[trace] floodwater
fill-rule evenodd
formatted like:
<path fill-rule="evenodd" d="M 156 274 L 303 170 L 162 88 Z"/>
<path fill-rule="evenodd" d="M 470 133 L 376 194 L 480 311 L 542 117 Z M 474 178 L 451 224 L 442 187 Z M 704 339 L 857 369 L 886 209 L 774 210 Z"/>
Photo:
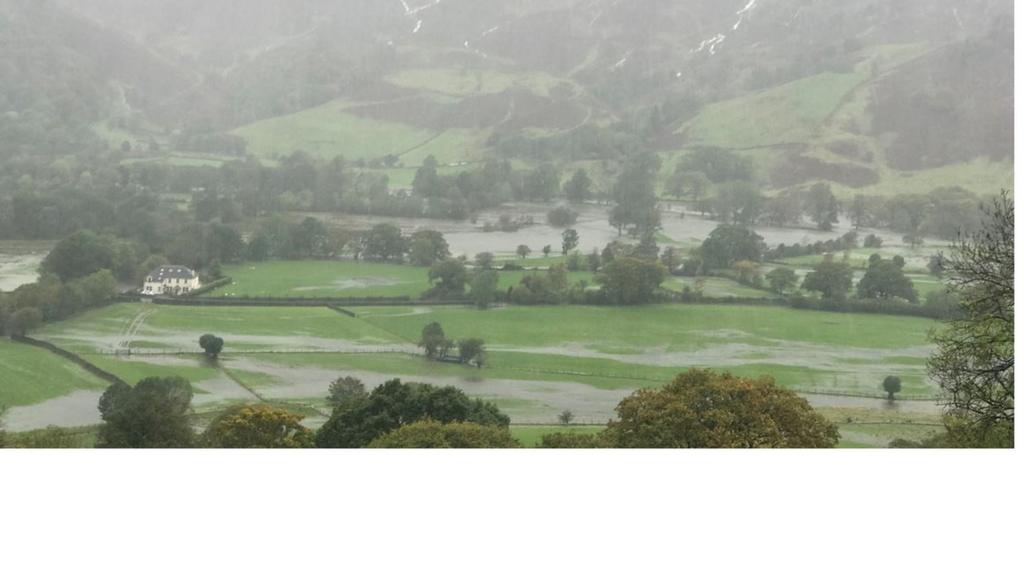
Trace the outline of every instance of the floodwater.
<path fill-rule="evenodd" d="M 545 245 L 551 245 L 555 254 L 560 253 L 563 228 L 549 226 L 546 222 L 551 206 L 525 203 L 516 203 L 480 213 L 473 221 L 459 221 L 411 218 L 341 215 L 326 216 L 333 222 L 349 228 L 366 229 L 383 222 L 391 223 L 401 228 L 407 234 L 424 229 L 436 230 L 444 235 L 454 256 L 472 257 L 480 252 L 490 252 L 499 255 L 513 255 L 519 245 L 525 244 L 531 248 L 535 257 Z M 662 232 L 682 248 L 698 247 L 720 223 L 696 213 L 685 212 L 671 203 L 663 203 L 662 208 Z M 602 249 L 609 243 L 620 238 L 617 230 L 608 223 L 609 206 L 593 204 L 572 207 L 579 213 L 579 219 L 571 228 L 576 229 L 580 237 L 579 250 L 584 253 Z M 768 245 L 773 247 L 779 244 L 805 244 L 836 239 L 853 229 L 849 221 L 843 217 L 831 232 L 825 232 L 810 228 L 778 228 L 767 226 L 754 226 L 754 230 L 763 237 Z M 521 217 L 531 217 L 536 224 L 513 232 L 484 232 L 484 223 L 496 223 L 503 214 L 515 220 Z M 869 233 L 883 238 L 883 248 L 878 251 L 885 256 L 891 251 L 904 254 L 902 236 L 892 232 L 863 228 L 859 233 L 862 240 Z M 931 250 L 923 250 L 918 262 L 907 258 L 909 265 L 924 268 Z M 946 246 L 941 240 L 927 240 L 927 248 L 940 248 Z M 318 218 L 325 218 L 324 214 L 308 214 Z"/>
<path fill-rule="evenodd" d="M 31 406 L 10 408 L 4 417 L 5 429 L 14 432 L 28 431 L 45 428 L 50 426 L 69 427 L 78 427 L 94 425 L 101 423 L 98 404 L 102 391 L 77 391 L 67 395 L 42 402 Z"/>
<path fill-rule="evenodd" d="M 21 286 L 35 282 L 38 278 L 38 268 L 48 253 L 51 247 L 49 243 L 29 242 L 0 242 L 0 291 L 12 291 Z"/>

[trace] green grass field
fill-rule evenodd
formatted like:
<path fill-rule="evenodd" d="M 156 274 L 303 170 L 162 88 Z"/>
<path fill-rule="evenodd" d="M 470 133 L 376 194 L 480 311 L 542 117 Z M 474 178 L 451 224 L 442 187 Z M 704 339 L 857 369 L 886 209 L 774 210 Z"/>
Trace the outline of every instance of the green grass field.
<path fill-rule="evenodd" d="M 344 111 L 351 103 L 344 101 L 333 101 L 321 106 L 285 116 L 275 117 L 239 128 L 233 133 L 246 139 L 249 151 L 259 156 L 268 157 L 287 155 L 299 150 L 324 158 L 343 156 L 350 159 L 375 159 L 407 150 L 425 142 L 434 136 L 430 131 L 395 122 L 387 122 L 360 117 Z"/>
<path fill-rule="evenodd" d="M 30 405 L 61 396 L 77 390 L 103 390 L 108 384 L 74 364 L 45 350 L 0 339 L 0 405 L 9 407 Z"/>
<path fill-rule="evenodd" d="M 410 266 L 350 261 L 272 261 L 260 263 L 224 267 L 224 272 L 233 279 L 234 283 L 209 294 L 216 297 L 232 296 L 271 297 L 344 297 L 349 298 L 372 297 L 404 297 L 417 298 L 431 288 L 428 276 L 429 268 Z M 499 286 L 503 290 L 518 284 L 524 276 L 532 273 L 525 271 L 499 272 Z M 592 274 L 585 272 L 569 273 L 570 282 L 586 281 L 592 282 Z"/>
<path fill-rule="evenodd" d="M 936 323 L 913 318 L 802 311 L 779 307 L 690 305 L 666 305 L 630 308 L 590 307 L 506 307 L 486 311 L 448 306 L 355 307 L 356 319 L 324 308 L 189 307 L 119 304 L 47 326 L 36 335 L 82 353 L 90 361 L 132 383 L 148 376 L 181 375 L 194 383 L 197 404 L 206 410 L 232 402 L 254 400 L 253 390 L 269 400 L 323 408 L 329 382 L 343 375 L 355 375 L 372 387 L 392 378 L 459 387 L 471 395 L 495 402 L 518 423 L 553 423 L 561 410 L 572 409 L 579 424 L 596 425 L 608 421 L 621 398 L 637 388 L 661 386 L 691 367 L 712 368 L 750 377 L 772 375 L 780 386 L 802 392 L 840 394 L 838 406 L 875 406 L 883 400 L 848 398 L 844 395 L 882 397 L 881 382 L 890 373 L 902 377 L 904 400 L 933 397 L 936 388 L 926 378 L 924 364 L 930 349 L 926 334 Z M 483 337 L 488 346 L 487 364 L 483 369 L 426 361 L 416 346 L 423 326 L 433 321 L 440 322 L 449 338 Z M 198 336 L 208 332 L 223 336 L 227 345 L 217 364 L 199 355 Z M 18 400 L 28 404 L 46 396 Z M 865 432 L 857 442 L 869 445 Z"/>

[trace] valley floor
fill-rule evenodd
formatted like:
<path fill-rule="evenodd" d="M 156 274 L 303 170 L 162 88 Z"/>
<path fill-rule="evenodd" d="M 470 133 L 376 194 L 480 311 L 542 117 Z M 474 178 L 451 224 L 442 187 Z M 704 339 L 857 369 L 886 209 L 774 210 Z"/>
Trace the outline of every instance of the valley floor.
<path fill-rule="evenodd" d="M 556 424 L 559 412 L 572 410 L 578 424 L 603 426 L 613 415 L 618 402 L 637 388 L 661 386 L 692 366 L 721 369 L 745 376 L 772 375 L 780 385 L 805 395 L 811 403 L 841 425 L 847 446 L 882 446 L 896 437 L 927 435 L 939 422 L 938 390 L 926 377 L 924 364 L 931 351 L 927 335 L 936 322 L 906 317 L 826 313 L 765 306 L 669 305 L 629 308 L 583 307 L 508 307 L 482 311 L 464 307 L 353 307 L 354 318 L 326 308 L 281 308 L 201 307 L 118 304 L 45 327 L 35 336 L 77 353 L 90 362 L 132 383 L 147 376 L 179 375 L 192 381 L 196 394 L 193 404 L 200 418 L 233 403 L 266 401 L 286 405 L 307 415 L 307 425 L 318 426 L 328 415 L 326 400 L 329 383 L 341 376 L 357 376 L 370 388 L 392 378 L 458 387 L 472 396 L 491 400 L 512 417 L 517 431 Z M 18 431 L 50 426 L 86 426 L 100 423 L 96 405 L 105 385 L 56 356 L 21 344 L 4 343 L 4 358 L 17 359 L 17 365 L 46 365 L 32 375 L 8 376 L 0 390 L 0 403 L 11 406 L 6 418 L 8 430 Z M 422 327 L 436 320 L 451 338 L 482 337 L 488 344 L 488 363 L 483 369 L 426 361 L 416 347 Z M 198 336 L 210 331 L 228 342 L 220 361 L 211 362 L 198 353 Z M 905 387 L 896 404 L 885 401 L 880 382 L 889 374 L 901 376 Z M 526 446 L 540 435 L 523 432 Z"/>

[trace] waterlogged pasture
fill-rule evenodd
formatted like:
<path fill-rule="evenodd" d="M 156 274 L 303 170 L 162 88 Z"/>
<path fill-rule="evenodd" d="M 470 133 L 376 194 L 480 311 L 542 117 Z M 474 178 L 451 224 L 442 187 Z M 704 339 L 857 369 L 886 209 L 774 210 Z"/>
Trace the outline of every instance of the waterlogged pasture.
<path fill-rule="evenodd" d="M 181 375 L 195 384 L 197 411 L 233 403 L 263 400 L 288 403 L 324 414 L 329 383 L 341 375 L 356 375 L 372 388 L 392 378 L 458 387 L 473 396 L 496 402 L 519 424 L 555 424 L 560 411 L 573 410 L 579 424 L 602 425 L 612 417 L 619 401 L 638 388 L 660 386 L 691 366 L 727 370 L 741 376 L 773 375 L 780 385 L 806 394 L 813 406 L 840 409 L 878 409 L 885 406 L 879 383 L 891 373 L 903 378 L 905 399 L 894 410 L 909 417 L 938 412 L 933 402 L 908 400 L 933 397 L 937 391 L 925 376 L 924 363 L 931 350 L 926 335 L 936 323 L 916 318 L 839 314 L 766 306 L 665 305 L 633 308 L 589 307 L 510 307 L 479 311 L 468 307 L 436 306 L 356 307 L 356 319 L 324 308 L 190 307 L 120 304 L 47 326 L 38 336 L 73 350 L 131 383 L 147 376 Z M 416 345 L 424 325 L 439 321 L 450 338 L 482 337 L 488 344 L 488 363 L 483 369 L 425 361 Z M 223 337 L 228 345 L 217 363 L 200 355 L 198 337 L 207 331 Z M 74 404 L 83 414 L 75 421 L 84 425 L 96 419 L 94 398 Z"/>
<path fill-rule="evenodd" d="M 233 283 L 210 294 L 215 297 L 226 297 L 351 298 L 376 297 L 406 297 L 415 299 L 431 288 L 426 267 L 350 261 L 273 261 L 225 267 L 225 274 L 232 278 Z M 518 284 L 528 271 L 500 271 L 499 276 L 499 289 L 505 290 Z M 593 284 L 593 275 L 588 272 L 569 273 L 570 282 L 586 281 Z"/>

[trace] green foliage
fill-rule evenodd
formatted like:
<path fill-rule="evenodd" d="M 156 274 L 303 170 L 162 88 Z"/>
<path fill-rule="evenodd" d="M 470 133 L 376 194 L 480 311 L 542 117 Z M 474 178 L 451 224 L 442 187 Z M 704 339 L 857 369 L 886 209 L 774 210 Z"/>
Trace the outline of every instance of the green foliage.
<path fill-rule="evenodd" d="M 9 331 L 13 334 L 20 336 L 25 336 L 42 325 L 43 319 L 43 313 L 37 308 L 23 308 L 14 312 L 11 316 L 8 322 L 9 326 Z"/>
<path fill-rule="evenodd" d="M 716 228 L 703 243 L 700 250 L 700 254 L 706 267 L 710 269 L 725 269 L 742 260 L 757 262 L 761 261 L 766 248 L 763 238 L 748 228 L 731 225 L 723 225 Z"/>
<path fill-rule="evenodd" d="M 410 262 L 418 266 L 430 266 L 447 259 L 451 256 L 448 244 L 441 233 L 431 230 L 419 230 L 411 235 L 409 255 Z"/>
<path fill-rule="evenodd" d="M 596 277 L 608 302 L 621 305 L 647 304 L 654 301 L 656 292 L 668 275 L 667 268 L 660 262 L 627 257 L 619 257 L 602 268 Z"/>
<path fill-rule="evenodd" d="M 388 382 L 372 391 L 368 396 L 355 399 L 336 408 L 331 417 L 316 434 L 316 446 L 323 448 L 352 448 L 365 447 L 376 439 L 405 425 L 424 420 L 433 420 L 442 424 L 464 422 L 507 429 L 510 420 L 492 404 L 477 400 L 472 400 L 461 391 L 453 387 L 440 388 L 423 384 L 404 384 L 398 379 Z"/>
<path fill-rule="evenodd" d="M 767 376 L 756 379 L 737 378 L 728 373 L 719 374 L 706 370 L 693 370 L 679 376 L 662 390 L 642 389 L 621 401 L 616 410 L 619 420 L 611 422 L 603 435 L 612 446 L 620 448 L 833 448 L 839 440 L 837 427 L 815 412 L 805 400 L 794 393 L 777 387 L 773 379 Z"/>
<path fill-rule="evenodd" d="M 884 391 L 888 394 L 888 399 L 892 402 L 895 398 L 895 394 L 899 393 L 902 389 L 902 382 L 900 378 L 896 376 L 887 376 L 883 382 L 882 386 Z"/>
<path fill-rule="evenodd" d="M 756 185 L 748 181 L 729 181 L 718 186 L 717 193 L 712 205 L 717 218 L 729 224 L 750 226 L 754 224 L 760 216 L 763 209 L 764 201 Z"/>
<path fill-rule="evenodd" d="M 834 224 L 839 223 L 839 204 L 832 191 L 830 185 L 823 183 L 816 183 L 808 192 L 808 211 L 811 218 L 817 225 L 818 229 L 824 231 L 831 231 Z"/>
<path fill-rule="evenodd" d="M 364 383 L 359 379 L 351 376 L 347 376 L 336 379 L 330 386 L 327 401 L 334 409 L 348 401 L 367 395 Z"/>
<path fill-rule="evenodd" d="M 628 159 L 612 190 L 612 198 L 615 203 L 610 215 L 609 222 L 621 232 L 629 226 L 636 235 L 645 230 L 657 230 L 660 226 L 660 214 L 657 209 L 656 183 L 661 166 L 661 158 L 654 153 L 641 153 L 632 156 Z"/>
<path fill-rule="evenodd" d="M 109 387 L 100 399 L 99 410 L 104 423 L 99 434 L 98 447 L 109 448 L 187 448 L 195 445 L 195 437 L 188 419 L 193 393 L 191 385 L 183 378 L 172 377 L 168 378 L 147 378 L 137 383 L 134 387 L 122 384 L 115 384 Z"/>
<path fill-rule="evenodd" d="M 795 271 L 787 267 L 780 267 L 774 269 L 766 275 L 771 290 L 777 294 L 782 295 L 792 290 L 796 287 L 798 281 L 798 277 Z"/>
<path fill-rule="evenodd" d="M 487 309 L 496 301 L 499 282 L 498 273 L 491 270 L 484 269 L 474 275 L 471 283 L 470 294 L 470 298 L 478 309 Z"/>
<path fill-rule="evenodd" d="M 579 216 L 580 215 L 568 207 L 560 206 L 553 209 L 548 213 L 547 218 L 548 223 L 553 227 L 560 228 L 564 228 L 575 224 Z"/>
<path fill-rule="evenodd" d="M 462 363 L 470 365 L 474 365 L 478 368 L 483 368 L 486 358 L 486 352 L 485 343 L 482 339 L 476 338 L 460 339 L 458 343 L 459 357 Z"/>
<path fill-rule="evenodd" d="M 450 258 L 432 266 L 428 273 L 428 278 L 435 286 L 428 292 L 428 296 L 435 297 L 445 297 L 456 296 L 464 294 L 468 276 L 468 272 L 465 265 L 462 261 Z"/>
<path fill-rule="evenodd" d="M 574 204 L 582 203 L 591 198 L 593 182 L 584 169 L 578 169 L 570 180 L 563 186 L 563 191 L 567 199 Z"/>
<path fill-rule="evenodd" d="M 848 263 L 837 261 L 830 257 L 828 257 L 805 276 L 802 288 L 809 291 L 821 293 L 822 297 L 826 299 L 842 300 L 846 298 L 852 286 L 853 272 Z"/>
<path fill-rule="evenodd" d="M 701 147 L 680 159 L 676 169 L 676 174 L 689 173 L 701 173 L 711 182 L 718 184 L 731 181 L 746 181 L 751 179 L 753 175 L 753 165 L 750 159 L 725 149 L 717 147 Z"/>
<path fill-rule="evenodd" d="M 948 324 L 945 330 L 934 336 L 938 349 L 929 362 L 929 372 L 939 383 L 948 398 L 947 411 L 959 424 L 958 436 L 970 444 L 972 437 L 978 445 L 1000 444 L 1012 446 L 1014 437 L 1014 202 L 1009 192 L 1005 192 L 986 208 L 983 231 L 967 236 L 960 242 L 947 267 L 951 285 L 959 297 L 961 316 Z M 992 438 L 1003 437 L 1002 443 Z"/>
<path fill-rule="evenodd" d="M 300 424 L 303 416 L 267 405 L 244 405 L 230 408 L 217 416 L 207 429 L 203 437 L 204 444 L 212 448 L 250 449 L 312 448 L 314 444 L 314 436 L 312 432 Z"/>
<path fill-rule="evenodd" d="M 563 256 L 567 254 L 578 247 L 580 239 L 578 232 L 572 229 L 568 229 L 563 232 L 562 237 L 562 252 Z"/>
<path fill-rule="evenodd" d="M 441 358 L 445 356 L 447 351 L 450 347 L 449 342 L 441 325 L 436 322 L 432 322 L 423 328 L 420 340 L 418 346 L 424 349 L 427 357 L 433 359 Z"/>
<path fill-rule="evenodd" d="M 60 241 L 46 257 L 41 266 L 42 271 L 56 274 L 63 282 L 87 276 L 103 269 L 114 270 L 114 248 L 109 238 L 103 238 L 89 231 L 80 231 Z"/>
<path fill-rule="evenodd" d="M 203 334 L 199 340 L 199 344 L 208 358 L 216 360 L 224 347 L 224 341 L 223 339 L 212 334 Z"/>
<path fill-rule="evenodd" d="M 890 260 L 886 260 L 875 254 L 870 257 L 868 268 L 857 287 L 857 298 L 888 300 L 887 299 L 899 298 L 912 303 L 917 303 L 918 297 L 912 282 L 903 272 L 903 265 L 898 256 Z"/>
<path fill-rule="evenodd" d="M 557 432 L 543 435 L 539 447 L 546 449 L 582 449 L 613 448 L 601 434 L 583 434 L 575 433 Z"/>
<path fill-rule="evenodd" d="M 400 229 L 396 225 L 382 223 L 373 227 L 363 238 L 362 255 L 369 260 L 394 261 L 402 262 L 409 248 L 407 239 L 403 237 Z"/>
<path fill-rule="evenodd" d="M 507 428 L 495 426 L 486 426 L 474 423 L 458 422 L 443 424 L 433 420 L 425 420 L 403 426 L 374 440 L 368 447 L 373 448 L 440 449 L 500 449 L 521 447 L 518 441 L 512 437 Z"/>

